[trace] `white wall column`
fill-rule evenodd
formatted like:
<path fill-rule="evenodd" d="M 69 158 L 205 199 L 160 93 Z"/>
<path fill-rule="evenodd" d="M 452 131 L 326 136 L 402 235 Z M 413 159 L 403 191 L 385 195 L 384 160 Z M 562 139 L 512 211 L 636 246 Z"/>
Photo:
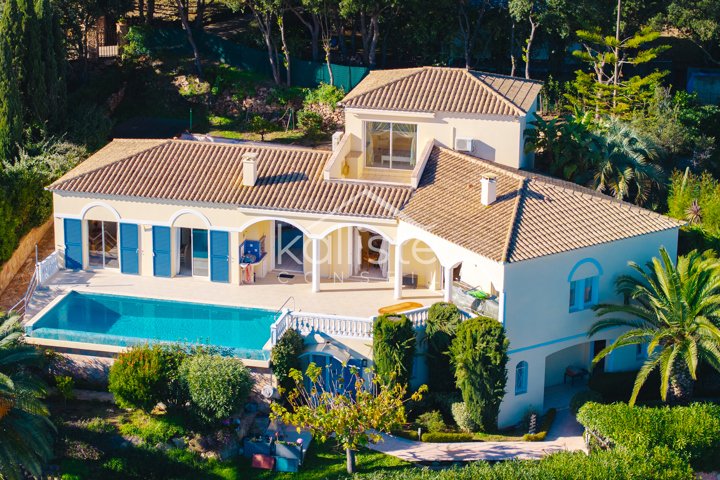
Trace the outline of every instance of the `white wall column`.
<path fill-rule="evenodd" d="M 443 266 L 444 274 L 444 302 L 451 302 L 452 284 L 453 266 Z"/>
<path fill-rule="evenodd" d="M 312 280 L 312 292 L 315 293 L 320 291 L 320 239 L 316 238 L 312 238 Z"/>
<path fill-rule="evenodd" d="M 402 299 L 402 263 L 403 265 L 402 256 L 402 245 L 398 243 L 395 247 L 394 264 L 394 295 L 395 299 Z"/>

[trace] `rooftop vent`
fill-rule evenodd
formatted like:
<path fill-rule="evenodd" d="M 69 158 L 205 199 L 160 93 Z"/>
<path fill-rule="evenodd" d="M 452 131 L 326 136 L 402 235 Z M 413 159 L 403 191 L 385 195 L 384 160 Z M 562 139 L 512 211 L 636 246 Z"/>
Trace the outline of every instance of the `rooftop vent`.
<path fill-rule="evenodd" d="M 486 206 L 493 204 L 496 200 L 497 194 L 496 190 L 497 176 L 491 173 L 486 173 L 481 176 L 481 203 Z"/>
<path fill-rule="evenodd" d="M 243 167 L 242 176 L 243 174 L 242 184 L 245 186 L 254 186 L 257 180 L 257 160 L 258 152 L 247 152 L 242 155 L 242 169 Z"/>

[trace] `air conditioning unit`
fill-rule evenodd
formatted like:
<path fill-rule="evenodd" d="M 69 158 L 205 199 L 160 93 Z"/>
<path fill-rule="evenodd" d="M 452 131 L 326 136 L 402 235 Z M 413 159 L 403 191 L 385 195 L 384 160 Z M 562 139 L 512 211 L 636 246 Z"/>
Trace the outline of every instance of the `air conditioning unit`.
<path fill-rule="evenodd" d="M 473 140 L 474 139 L 470 138 L 459 137 L 455 139 L 455 150 L 462 152 L 472 152 L 473 148 Z"/>

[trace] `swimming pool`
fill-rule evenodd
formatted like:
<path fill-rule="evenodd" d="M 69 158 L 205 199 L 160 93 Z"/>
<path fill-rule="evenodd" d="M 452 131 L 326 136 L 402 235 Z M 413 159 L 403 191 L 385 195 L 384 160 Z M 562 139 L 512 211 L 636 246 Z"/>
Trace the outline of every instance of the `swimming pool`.
<path fill-rule="evenodd" d="M 269 310 L 240 307 L 234 307 L 103 294 L 82 293 L 74 291 L 69 293 L 26 329 L 26 334 L 32 337 L 119 346 L 130 346 L 147 342 L 151 343 L 168 342 L 218 346 L 222 352 L 243 358 L 265 360 L 269 359 L 269 352 L 262 349 L 270 337 L 270 327 L 276 319 L 277 313 Z"/>

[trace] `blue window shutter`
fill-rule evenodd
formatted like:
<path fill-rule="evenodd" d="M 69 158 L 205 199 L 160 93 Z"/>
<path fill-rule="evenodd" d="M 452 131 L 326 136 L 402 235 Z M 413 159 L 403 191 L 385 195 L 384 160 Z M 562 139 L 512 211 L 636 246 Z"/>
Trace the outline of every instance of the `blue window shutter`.
<path fill-rule="evenodd" d="M 65 268 L 75 270 L 83 269 L 82 227 L 82 222 L 78 219 L 64 219 L 65 260 Z"/>
<path fill-rule="evenodd" d="M 222 231 L 210 231 L 210 245 L 211 267 L 211 281 L 218 282 L 229 282 L 229 233 Z"/>
<path fill-rule="evenodd" d="M 127 274 L 139 274 L 139 229 L 137 224 L 120 223 L 120 238 L 121 272 Z"/>
<path fill-rule="evenodd" d="M 171 277 L 171 231 L 170 227 L 153 226 L 153 261 L 154 275 L 160 277 Z"/>

